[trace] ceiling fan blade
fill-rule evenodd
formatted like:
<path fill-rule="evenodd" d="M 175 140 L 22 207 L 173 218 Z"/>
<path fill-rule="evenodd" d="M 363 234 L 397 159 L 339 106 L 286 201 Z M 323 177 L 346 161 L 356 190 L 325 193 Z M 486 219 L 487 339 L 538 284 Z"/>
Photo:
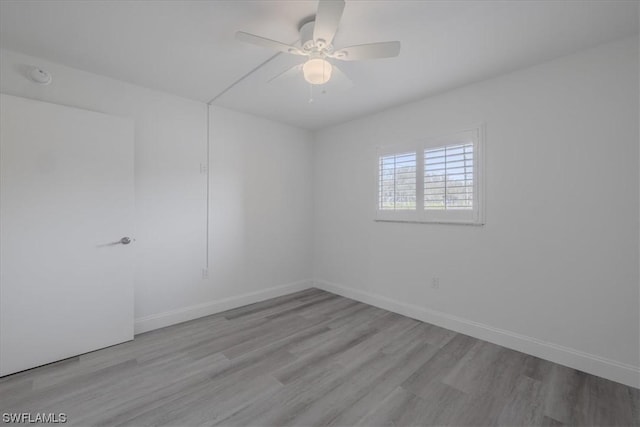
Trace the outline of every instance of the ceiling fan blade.
<path fill-rule="evenodd" d="M 330 55 L 333 58 L 346 61 L 360 60 L 395 57 L 399 55 L 401 45 L 399 41 L 393 41 L 391 42 L 383 42 L 359 45 L 347 47 L 339 50 Z"/>
<path fill-rule="evenodd" d="M 268 80 L 268 83 L 285 80 L 293 77 L 302 75 L 302 64 L 298 64 L 289 68 Z"/>
<path fill-rule="evenodd" d="M 290 45 L 266 38 L 241 31 L 237 31 L 236 34 L 236 39 L 240 41 L 256 45 L 263 47 L 270 48 L 281 52 L 293 54 L 298 55 L 306 55 L 298 47 Z"/>
<path fill-rule="evenodd" d="M 331 89 L 344 90 L 348 89 L 353 87 L 353 81 L 337 66 L 334 63 L 332 66 L 332 75 L 328 85 Z"/>
<path fill-rule="evenodd" d="M 345 5 L 344 0 L 319 0 L 318 7 L 315 19 L 313 38 L 316 43 L 320 40 L 324 43 L 325 46 L 331 44 L 337 31 L 340 20 L 342 16 Z"/>

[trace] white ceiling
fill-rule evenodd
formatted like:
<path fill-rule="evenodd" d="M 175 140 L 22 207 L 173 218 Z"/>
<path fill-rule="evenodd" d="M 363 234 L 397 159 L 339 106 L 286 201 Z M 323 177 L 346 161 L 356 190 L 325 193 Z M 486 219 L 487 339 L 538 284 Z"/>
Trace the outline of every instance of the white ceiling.
<path fill-rule="evenodd" d="M 369 61 L 340 63 L 342 69 L 355 84 L 347 89 L 339 81 L 331 83 L 309 103 L 309 88 L 300 76 L 283 82 L 268 83 L 269 79 L 288 67 L 301 61 L 300 57 L 282 54 L 225 92 L 236 81 L 271 57 L 275 52 L 235 41 L 234 32 L 241 30 L 289 43 L 298 40 L 298 23 L 316 12 L 316 1 L 133 1 L 1 0 L 0 5 L 0 46 L 9 49 L 96 73 L 205 102 L 215 98 L 215 104 L 311 129 L 321 128 L 449 89 L 531 65 L 638 32 L 638 1 L 418 1 L 348 0 L 334 45 L 339 46 L 400 39 L 403 48 L 398 58 Z"/>

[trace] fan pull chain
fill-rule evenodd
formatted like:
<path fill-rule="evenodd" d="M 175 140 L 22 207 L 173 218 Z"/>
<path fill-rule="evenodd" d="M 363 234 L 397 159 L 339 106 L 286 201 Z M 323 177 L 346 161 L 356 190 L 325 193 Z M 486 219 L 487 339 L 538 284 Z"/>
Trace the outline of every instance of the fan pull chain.
<path fill-rule="evenodd" d="M 308 103 L 313 103 L 314 99 L 313 98 L 313 85 L 311 84 L 309 84 L 309 98 Z"/>

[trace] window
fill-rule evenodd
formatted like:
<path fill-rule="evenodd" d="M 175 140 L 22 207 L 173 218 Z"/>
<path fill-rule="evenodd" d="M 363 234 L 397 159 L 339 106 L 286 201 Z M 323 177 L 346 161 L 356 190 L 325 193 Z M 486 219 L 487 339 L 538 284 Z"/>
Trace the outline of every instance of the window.
<path fill-rule="evenodd" d="M 417 195 L 416 152 L 399 154 L 383 156 L 379 158 L 379 208 L 383 210 L 391 210 L 395 211 L 408 210 L 415 210 Z"/>
<path fill-rule="evenodd" d="M 388 221 L 434 222 L 447 223 L 482 224 L 482 147 L 482 126 L 448 136 L 420 141 L 415 143 L 389 146 L 380 148 L 378 158 L 377 220 Z"/>
<path fill-rule="evenodd" d="M 473 209 L 473 143 L 457 145 L 451 145 L 433 148 L 425 149 L 424 154 L 424 195 L 425 199 L 424 208 L 428 210 L 434 210 Z"/>

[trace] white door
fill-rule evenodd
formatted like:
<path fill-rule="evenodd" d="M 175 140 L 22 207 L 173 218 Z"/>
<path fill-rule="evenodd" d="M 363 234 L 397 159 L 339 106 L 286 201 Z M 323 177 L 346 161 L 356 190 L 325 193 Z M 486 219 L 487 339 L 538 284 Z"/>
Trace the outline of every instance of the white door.
<path fill-rule="evenodd" d="M 0 99 L 0 376 L 9 374 L 132 339 L 133 331 L 133 244 L 113 244 L 124 237 L 133 237 L 133 122 L 123 118 L 1 94 Z"/>

